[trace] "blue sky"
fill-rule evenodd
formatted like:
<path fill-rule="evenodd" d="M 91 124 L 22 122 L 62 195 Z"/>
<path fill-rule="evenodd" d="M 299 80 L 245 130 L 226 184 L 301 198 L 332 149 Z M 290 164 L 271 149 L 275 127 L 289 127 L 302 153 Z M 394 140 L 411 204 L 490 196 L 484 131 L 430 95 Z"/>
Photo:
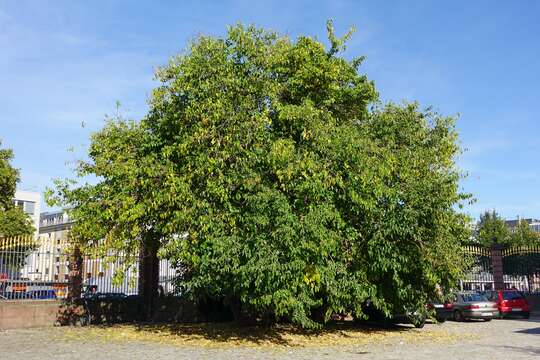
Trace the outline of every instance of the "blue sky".
<path fill-rule="evenodd" d="M 193 3 L 174 1 L 0 1 L 0 140 L 15 151 L 14 165 L 21 169 L 21 189 L 43 191 L 53 178 L 69 176 L 74 154 L 67 151 L 69 147 L 83 148 L 88 142 L 89 133 L 102 127 L 104 115 L 114 113 L 116 100 L 121 102 L 123 111 L 129 117 L 140 118 L 147 109 L 146 101 L 154 84 L 152 79 L 155 67 L 166 63 L 169 57 L 183 50 L 188 40 L 200 34 L 223 35 L 227 25 L 237 22 L 251 23 L 293 36 L 306 33 L 325 41 L 325 20 L 333 17 L 339 35 L 351 25 L 357 26 L 357 32 L 348 45 L 346 56 L 366 55 L 367 59 L 362 69 L 376 84 L 384 100 L 416 100 L 447 115 L 460 114 L 458 125 L 463 146 L 468 149 L 458 162 L 470 176 L 461 185 L 478 200 L 466 209 L 474 218 L 485 209 L 496 209 L 505 217 L 540 217 L 540 130 L 538 105 L 540 101 L 540 21 L 540 1 L 452 1 L 444 2 L 422 1 L 346 1 L 198 1 Z"/>

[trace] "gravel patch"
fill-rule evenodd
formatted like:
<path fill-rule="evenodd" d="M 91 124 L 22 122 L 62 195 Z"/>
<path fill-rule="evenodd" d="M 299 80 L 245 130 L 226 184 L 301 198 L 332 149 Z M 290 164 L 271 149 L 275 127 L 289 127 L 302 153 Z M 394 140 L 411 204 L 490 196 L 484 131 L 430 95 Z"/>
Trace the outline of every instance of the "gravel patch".
<path fill-rule="evenodd" d="M 352 328 L 348 326 L 338 326 L 319 334 L 294 332 L 285 328 L 266 330 L 229 330 L 225 327 L 176 327 L 136 328 L 132 326 L 122 326 L 103 328 L 56 328 L 0 331 L 0 359 L 5 360 L 63 359 L 92 360 L 103 358 L 108 360 L 199 359 L 223 360 L 228 359 L 384 359 L 488 359 L 492 360 L 523 359 L 540 359 L 540 317 L 527 320 L 515 319 L 496 320 L 489 322 L 447 322 L 443 324 L 428 324 L 421 330 L 408 327 L 399 327 L 390 331 L 366 328 Z"/>

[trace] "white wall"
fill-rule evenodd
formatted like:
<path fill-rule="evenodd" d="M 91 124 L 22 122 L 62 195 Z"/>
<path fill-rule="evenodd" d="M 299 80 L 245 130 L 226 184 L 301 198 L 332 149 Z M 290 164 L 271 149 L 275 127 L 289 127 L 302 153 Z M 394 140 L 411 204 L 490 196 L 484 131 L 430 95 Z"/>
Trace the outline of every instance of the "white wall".
<path fill-rule="evenodd" d="M 23 201 L 34 202 L 35 204 L 33 213 L 29 215 L 33 222 L 35 229 L 35 236 L 37 237 L 39 234 L 40 211 L 41 199 L 41 194 L 37 192 L 23 191 L 16 191 L 14 200 Z"/>

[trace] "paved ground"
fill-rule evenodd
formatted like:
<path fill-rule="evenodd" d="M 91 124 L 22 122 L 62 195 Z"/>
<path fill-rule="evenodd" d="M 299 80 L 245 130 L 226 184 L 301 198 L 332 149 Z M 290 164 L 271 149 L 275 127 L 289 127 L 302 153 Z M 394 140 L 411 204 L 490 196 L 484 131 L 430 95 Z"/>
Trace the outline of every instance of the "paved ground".
<path fill-rule="evenodd" d="M 494 360 L 505 359 L 540 359 L 540 318 L 532 318 L 528 320 L 495 320 L 491 322 L 470 322 L 462 323 L 448 322 L 438 325 L 427 324 L 423 330 L 407 328 L 391 332 L 391 336 L 386 336 L 383 330 L 376 331 L 375 336 L 361 337 L 370 330 L 357 329 L 359 338 L 342 339 L 351 333 L 344 332 L 332 333 L 338 346 L 329 344 L 326 336 L 323 344 L 317 344 L 317 339 L 305 346 L 290 346 L 286 343 L 279 343 L 274 346 L 260 346 L 253 343 L 249 346 L 237 345 L 232 346 L 222 339 L 217 344 L 215 338 L 200 344 L 169 342 L 169 334 L 162 336 L 157 340 L 143 337 L 119 341 L 116 332 L 122 332 L 124 328 L 109 328 L 105 330 L 97 328 L 62 328 L 0 331 L 0 360 L 66 359 L 89 360 L 102 359 L 113 360 L 128 359 L 132 360 L 139 359 L 151 360 L 158 359 L 210 359 L 214 360 L 231 359 L 417 359 L 465 359 L 469 360 L 486 359 Z M 95 333 L 106 334 L 102 337 L 96 337 Z"/>

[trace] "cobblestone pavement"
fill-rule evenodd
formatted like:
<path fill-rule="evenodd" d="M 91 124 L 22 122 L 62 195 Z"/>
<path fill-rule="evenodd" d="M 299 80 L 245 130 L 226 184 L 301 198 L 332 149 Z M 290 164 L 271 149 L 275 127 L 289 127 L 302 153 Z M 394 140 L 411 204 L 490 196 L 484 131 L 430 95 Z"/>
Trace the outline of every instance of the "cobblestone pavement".
<path fill-rule="evenodd" d="M 271 347 L 201 347 L 172 345 L 165 342 L 132 341 L 122 342 L 103 339 L 84 339 L 75 341 L 62 336 L 70 329 L 60 328 L 0 331 L 0 359 L 5 360 L 64 359 L 89 360 L 104 359 L 109 360 L 134 359 L 210 359 L 214 360 L 231 359 L 406 359 L 465 359 L 469 360 L 486 359 L 494 360 L 505 359 L 540 359 L 540 318 L 532 318 L 528 320 L 495 320 L 491 322 L 467 322 L 463 323 L 449 322 L 438 325 L 427 324 L 424 329 L 407 331 L 411 336 L 391 338 L 391 341 L 381 341 L 355 344 L 355 342 L 343 346 L 314 346 L 288 348 L 283 346 Z M 430 341 L 430 334 L 448 334 L 448 340 L 438 337 L 436 342 Z M 416 335 L 421 340 L 415 341 Z"/>

